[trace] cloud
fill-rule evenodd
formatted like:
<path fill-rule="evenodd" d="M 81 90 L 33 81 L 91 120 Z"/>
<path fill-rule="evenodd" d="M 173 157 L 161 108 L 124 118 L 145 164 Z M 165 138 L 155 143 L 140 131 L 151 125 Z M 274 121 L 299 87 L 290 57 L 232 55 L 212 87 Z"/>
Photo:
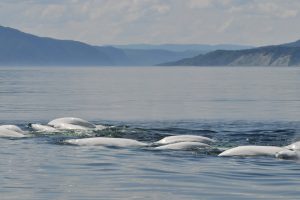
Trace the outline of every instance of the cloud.
<path fill-rule="evenodd" d="M 84 41 L 93 44 L 115 44 L 138 43 L 238 43 L 258 45 L 286 42 L 298 39 L 300 31 L 299 20 L 300 1 L 290 0 L 175 0 L 123 0 L 119 1 L 111 0 L 26 0 L 22 1 L 12 0 L 1 0 L 0 5 L 0 24 L 20 29 L 24 31 L 43 36 Z"/>
<path fill-rule="evenodd" d="M 237 13 L 240 15 L 246 14 L 248 15 L 265 17 L 274 18 L 287 18 L 296 17 L 298 14 L 298 10 L 300 6 L 299 2 L 287 0 L 285 3 L 283 1 L 273 0 L 274 1 L 268 0 L 252 0 L 252 3 L 249 3 L 251 1 L 244 1 L 248 3 L 241 4 L 234 4 L 230 7 L 229 11 L 232 13 Z"/>
<path fill-rule="evenodd" d="M 257 9 L 262 13 L 268 15 L 272 17 L 286 18 L 293 17 L 297 16 L 298 12 L 298 11 L 293 8 L 289 7 L 290 6 L 286 7 L 282 6 L 279 4 L 268 2 L 262 2 L 264 3 L 260 3 L 257 5 Z"/>
<path fill-rule="evenodd" d="M 66 10 L 67 9 L 63 6 L 59 5 L 50 5 L 48 6 L 44 9 L 42 11 L 40 15 L 40 17 L 44 18 L 45 19 L 60 19 L 64 14 Z"/>
<path fill-rule="evenodd" d="M 212 5 L 213 3 L 213 1 L 211 0 L 188 0 L 188 4 L 190 8 L 206 8 Z"/>
<path fill-rule="evenodd" d="M 224 22 L 218 29 L 217 31 L 222 33 L 223 32 L 229 29 L 234 20 L 235 19 L 231 18 L 229 20 Z"/>

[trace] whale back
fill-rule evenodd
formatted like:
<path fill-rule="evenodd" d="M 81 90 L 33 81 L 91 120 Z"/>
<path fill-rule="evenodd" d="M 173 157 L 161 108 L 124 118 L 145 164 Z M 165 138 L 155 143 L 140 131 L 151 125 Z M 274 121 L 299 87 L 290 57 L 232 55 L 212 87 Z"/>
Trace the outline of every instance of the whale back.
<path fill-rule="evenodd" d="M 18 127 L 19 126 L 13 125 L 2 125 L 1 124 L 0 129 L 4 129 L 9 130 L 20 133 L 24 133 L 25 132 Z"/>
<path fill-rule="evenodd" d="M 194 150 L 202 148 L 207 148 L 211 146 L 209 145 L 204 143 L 198 142 L 177 142 L 179 143 L 174 143 L 160 146 L 156 147 L 155 148 L 155 149 L 160 150 Z"/>
<path fill-rule="evenodd" d="M 57 125 L 54 127 L 58 129 L 69 130 L 89 130 L 92 129 L 84 126 L 70 124 L 64 123 L 62 123 Z"/>
<path fill-rule="evenodd" d="M 65 118 L 58 118 L 53 120 L 48 123 L 48 125 L 50 125 L 56 128 L 76 129 L 92 128 L 96 128 L 97 127 L 93 124 L 85 120 L 79 118 L 67 117 Z"/>
<path fill-rule="evenodd" d="M 240 146 L 238 147 L 237 147 L 226 150 L 220 154 L 218 155 L 221 156 L 274 156 L 279 152 L 285 150 L 285 148 L 273 146 Z"/>
<path fill-rule="evenodd" d="M 120 147 L 140 147 L 147 146 L 147 144 L 142 142 L 137 141 L 132 139 L 118 138 L 100 137 L 95 137 L 91 138 L 75 139 L 73 139 L 65 140 L 65 143 L 70 144 L 82 146 L 101 146 Z"/>
<path fill-rule="evenodd" d="M 14 127 L 9 127 L 6 125 L 3 126 L 0 126 L 0 137 L 5 137 L 20 138 L 25 137 L 27 136 L 22 133 L 20 132 L 19 131 L 17 128 L 16 130 L 18 130 L 18 131 L 13 130 L 16 128 Z"/>
<path fill-rule="evenodd" d="M 58 130 L 52 127 L 47 125 L 35 124 L 31 124 L 30 126 L 34 131 L 43 132 L 57 132 Z"/>
<path fill-rule="evenodd" d="M 177 135 L 175 136 L 169 136 L 162 139 L 154 143 L 157 144 L 169 144 L 181 142 L 194 142 L 207 143 L 211 143 L 216 141 L 207 137 L 195 135 Z"/>

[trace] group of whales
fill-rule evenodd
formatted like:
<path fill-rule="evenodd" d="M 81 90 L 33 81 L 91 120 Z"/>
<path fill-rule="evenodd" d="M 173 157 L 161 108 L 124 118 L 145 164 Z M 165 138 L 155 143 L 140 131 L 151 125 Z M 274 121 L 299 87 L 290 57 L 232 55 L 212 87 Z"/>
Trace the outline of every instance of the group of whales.
<path fill-rule="evenodd" d="M 158 150 L 184 150 L 199 149 L 212 148 L 211 144 L 217 141 L 207 137 L 195 135 L 178 135 L 174 136 L 168 136 L 156 142 L 150 144 L 131 139 L 121 138 L 97 137 L 74 139 L 68 139 L 63 142 L 69 144 L 83 146 L 97 146 L 130 147 L 152 147 Z M 270 156 L 282 159 L 300 159 L 300 141 L 284 147 L 270 146 L 240 146 L 228 149 L 217 155 L 223 157 L 236 156 Z M 29 127 L 36 132 L 58 132 L 64 130 L 102 130 L 108 127 L 105 126 L 93 124 L 83 119 L 70 117 L 63 118 L 58 118 L 51 121 L 46 125 L 38 124 L 29 124 Z M 12 125 L 0 125 L 0 137 L 21 138 L 30 136 L 30 132 L 21 130 L 18 126 Z"/>
<path fill-rule="evenodd" d="M 34 131 L 39 132 L 45 132 L 50 133 L 59 132 L 63 130 L 83 130 L 81 131 L 88 130 L 102 130 L 106 128 L 105 126 L 101 125 L 95 125 L 85 120 L 78 118 L 69 117 L 66 117 L 62 118 L 58 118 L 51 121 L 46 125 L 38 124 L 33 124 L 31 123 L 27 125 Z M 29 132 L 21 130 L 18 126 L 14 125 L 0 125 L 0 137 L 6 137 L 17 138 L 26 137 L 30 136 Z"/>

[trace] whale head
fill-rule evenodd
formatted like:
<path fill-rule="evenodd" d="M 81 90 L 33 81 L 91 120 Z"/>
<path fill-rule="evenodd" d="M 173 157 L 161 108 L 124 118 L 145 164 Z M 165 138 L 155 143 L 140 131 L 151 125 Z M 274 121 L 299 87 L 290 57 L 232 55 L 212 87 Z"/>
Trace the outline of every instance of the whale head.
<path fill-rule="evenodd" d="M 300 153 L 296 151 L 290 150 L 284 150 L 282 151 L 281 151 L 277 153 L 276 153 L 275 157 L 281 159 L 299 159 L 300 157 Z"/>

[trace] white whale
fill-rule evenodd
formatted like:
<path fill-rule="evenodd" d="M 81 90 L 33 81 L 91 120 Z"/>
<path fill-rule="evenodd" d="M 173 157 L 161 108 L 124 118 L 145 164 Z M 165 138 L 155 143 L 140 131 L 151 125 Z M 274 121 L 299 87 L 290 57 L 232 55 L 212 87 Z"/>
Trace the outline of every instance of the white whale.
<path fill-rule="evenodd" d="M 48 125 L 53 127 L 57 129 L 68 130 L 91 130 L 93 129 L 97 130 L 101 130 L 105 128 L 105 126 L 99 125 L 95 125 L 85 120 L 78 118 L 69 117 L 65 117 L 63 118 L 58 118 L 53 120 L 48 123 Z"/>
<path fill-rule="evenodd" d="M 161 150 L 193 150 L 203 148 L 207 148 L 211 146 L 209 145 L 204 143 L 198 142 L 177 142 L 179 143 L 175 143 L 159 146 L 154 148 L 154 149 Z"/>
<path fill-rule="evenodd" d="M 96 130 L 94 131 L 106 129 L 108 127 L 101 125 L 95 125 L 85 120 L 79 118 L 69 117 L 65 117 L 63 118 L 58 118 L 51 121 L 46 125 L 38 124 L 29 124 L 29 128 L 30 126 L 34 131 L 41 132 L 53 133 L 54 132 L 59 132 L 62 130 L 85 130 L 83 131 L 92 130 Z"/>
<path fill-rule="evenodd" d="M 14 131 L 20 133 L 26 133 L 18 127 L 19 126 L 13 125 L 1 125 L 0 128 L 9 130 Z"/>
<path fill-rule="evenodd" d="M 131 139 L 119 138 L 100 137 L 95 137 L 91 138 L 75 139 L 73 139 L 65 140 L 65 143 L 70 144 L 82 146 L 100 146 L 119 147 L 143 147 L 148 146 L 148 144 Z"/>
<path fill-rule="evenodd" d="M 276 153 L 275 157 L 281 159 L 300 159 L 300 153 L 299 151 L 287 150 L 289 149 L 281 151 L 277 153 Z"/>
<path fill-rule="evenodd" d="M 285 148 L 293 150 L 300 150 L 300 141 L 293 143 L 285 147 Z"/>
<path fill-rule="evenodd" d="M 22 130 L 17 126 L 13 125 L 1 125 L 0 128 L 0 137 L 9 137 L 18 138 L 27 137 L 26 132 Z"/>
<path fill-rule="evenodd" d="M 109 127 L 102 125 L 94 125 L 96 126 L 95 130 L 97 131 L 98 129 L 98 131 L 103 130 Z M 113 126 L 110 126 L 111 129 Z"/>
<path fill-rule="evenodd" d="M 210 143 L 214 142 L 216 141 L 207 137 L 195 135 L 177 135 L 175 136 L 169 136 L 162 139 L 154 143 L 154 144 L 158 144 L 160 145 L 165 144 L 169 144 L 181 142 L 193 142 Z"/>
<path fill-rule="evenodd" d="M 276 153 L 286 150 L 286 148 L 273 146 L 241 146 L 237 147 L 226 150 L 217 156 L 274 156 L 275 158 Z"/>
<path fill-rule="evenodd" d="M 34 131 L 41 132 L 47 132 L 54 133 L 52 132 L 57 132 L 59 131 L 55 128 L 48 125 L 34 124 L 30 124 L 30 126 Z"/>

